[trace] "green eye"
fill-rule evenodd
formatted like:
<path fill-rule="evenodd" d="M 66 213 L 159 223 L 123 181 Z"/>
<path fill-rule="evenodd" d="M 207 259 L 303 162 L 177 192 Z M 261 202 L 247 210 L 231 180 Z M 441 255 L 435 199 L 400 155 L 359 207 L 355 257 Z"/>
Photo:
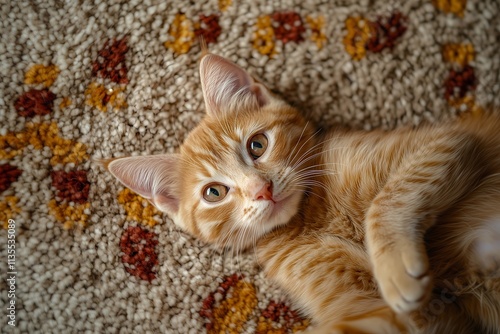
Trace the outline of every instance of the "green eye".
<path fill-rule="evenodd" d="M 266 150 L 268 145 L 268 141 L 267 137 L 263 134 L 257 134 L 250 138 L 248 142 L 247 147 L 249 153 L 252 157 L 255 160 L 262 156 Z"/>
<path fill-rule="evenodd" d="M 220 201 L 225 198 L 229 189 L 229 188 L 221 184 L 211 184 L 204 188 L 203 195 L 203 197 L 206 201 L 211 202 L 216 202 Z"/>

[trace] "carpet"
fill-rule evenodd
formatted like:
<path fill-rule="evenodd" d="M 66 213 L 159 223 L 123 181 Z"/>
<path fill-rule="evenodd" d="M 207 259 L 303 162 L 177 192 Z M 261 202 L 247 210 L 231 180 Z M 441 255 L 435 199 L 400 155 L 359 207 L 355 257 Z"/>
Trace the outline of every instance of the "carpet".
<path fill-rule="evenodd" d="M 200 54 L 199 37 L 203 36 L 211 52 L 229 58 L 248 70 L 323 127 L 338 123 L 360 128 L 393 128 L 406 124 L 432 122 L 500 107 L 500 3 L 496 0 L 373 0 L 193 1 L 20 0 L 2 2 L 0 9 L 0 208 L 1 332 L 6 333 L 134 333 L 292 333 L 307 327 L 310 322 L 272 282 L 267 281 L 249 253 L 236 258 L 199 243 L 175 227 L 172 222 L 137 195 L 124 188 L 91 160 L 95 158 L 173 152 L 204 115 L 198 68 Z"/>

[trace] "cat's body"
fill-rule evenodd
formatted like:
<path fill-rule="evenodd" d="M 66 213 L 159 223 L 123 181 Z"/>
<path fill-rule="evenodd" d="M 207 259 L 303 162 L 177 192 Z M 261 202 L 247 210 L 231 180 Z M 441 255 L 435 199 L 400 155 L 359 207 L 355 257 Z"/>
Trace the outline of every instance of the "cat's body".
<path fill-rule="evenodd" d="M 324 188 L 316 187 L 303 202 L 301 212 L 290 223 L 261 239 L 257 248 L 257 254 L 268 275 L 276 280 L 321 323 L 352 332 L 376 333 L 376 328 L 387 328 L 386 332 L 398 332 L 418 328 L 428 333 L 477 333 L 488 328 L 493 333 L 500 331 L 500 281 L 497 262 L 496 273 L 487 271 L 487 256 L 476 248 L 480 242 L 487 242 L 479 231 L 486 228 L 499 244 L 500 214 L 500 122 L 499 118 L 486 117 L 475 119 L 465 119 L 456 123 L 387 132 L 379 131 L 366 132 L 336 129 L 330 132 L 318 152 L 324 152 L 321 163 L 328 172 L 317 177 Z M 371 236 L 384 233 L 383 240 L 374 240 L 388 252 L 394 248 L 396 255 L 383 270 L 391 276 L 397 276 L 397 256 L 404 256 L 405 246 L 413 240 L 403 240 L 413 229 L 423 231 L 430 227 L 425 239 L 434 289 L 420 310 L 400 319 L 380 296 L 366 245 L 370 226 L 375 230 Z M 383 217 L 384 226 L 375 226 Z M 329 333 L 330 326 L 326 325 L 324 333 Z M 412 197 L 418 190 L 418 197 Z"/>
<path fill-rule="evenodd" d="M 202 240 L 222 247 L 253 248 L 266 273 L 280 284 L 317 324 L 317 333 L 384 333 L 417 332 L 455 333 L 500 332 L 500 118 L 496 116 L 481 116 L 443 125 L 393 131 L 360 132 L 334 129 L 323 138 L 316 137 L 313 127 L 294 109 L 276 97 L 237 66 L 218 56 L 208 55 L 201 60 L 201 77 L 207 111 L 207 116 L 185 141 L 179 154 L 114 159 L 105 163 L 108 170 L 126 185 L 169 214 L 179 226 Z"/>

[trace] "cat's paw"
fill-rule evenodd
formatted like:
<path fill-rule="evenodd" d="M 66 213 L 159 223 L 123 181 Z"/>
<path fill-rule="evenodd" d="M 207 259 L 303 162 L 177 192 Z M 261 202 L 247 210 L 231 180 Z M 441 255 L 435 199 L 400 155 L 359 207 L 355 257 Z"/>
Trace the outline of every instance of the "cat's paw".
<path fill-rule="evenodd" d="M 484 223 L 482 227 L 476 231 L 477 238 L 475 242 L 475 252 L 477 265 L 482 272 L 488 276 L 493 277 L 500 277 L 500 216 L 499 218 L 493 219 Z"/>
<path fill-rule="evenodd" d="M 484 244 L 478 247 L 478 253 L 482 256 L 478 256 L 478 260 L 477 263 L 481 272 L 482 272 L 488 277 L 500 277 L 500 245 L 496 244 Z"/>
<path fill-rule="evenodd" d="M 375 277 L 377 281 L 382 294 L 385 300 L 394 311 L 400 313 L 413 311 L 419 308 L 431 292 L 431 278 L 429 272 L 429 265 L 428 258 L 425 252 L 420 250 L 409 243 L 402 243 L 397 247 L 391 248 L 391 250 L 380 253 L 373 259 Z"/>

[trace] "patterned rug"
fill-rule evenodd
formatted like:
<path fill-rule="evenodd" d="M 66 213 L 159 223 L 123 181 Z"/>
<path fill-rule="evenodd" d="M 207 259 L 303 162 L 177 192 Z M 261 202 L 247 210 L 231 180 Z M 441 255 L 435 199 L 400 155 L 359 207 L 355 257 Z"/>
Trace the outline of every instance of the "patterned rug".
<path fill-rule="evenodd" d="M 500 3 L 496 0 L 358 0 L 289 0 L 125 1 L 87 0 L 71 1 L 49 0 L 27 1 L 3 1 L 0 11 L 0 212 L 1 332 L 190 333 L 293 333 L 308 326 L 309 320 L 297 311 L 278 287 L 267 281 L 249 253 L 236 258 L 220 253 L 192 239 L 140 197 L 119 185 L 111 176 L 93 162 L 93 158 L 173 152 L 204 114 L 197 64 L 200 55 L 199 36 L 203 36 L 211 52 L 225 56 L 250 71 L 325 128 L 337 122 L 363 128 L 387 128 L 457 117 L 464 113 L 481 113 L 485 108 L 500 107 Z"/>

